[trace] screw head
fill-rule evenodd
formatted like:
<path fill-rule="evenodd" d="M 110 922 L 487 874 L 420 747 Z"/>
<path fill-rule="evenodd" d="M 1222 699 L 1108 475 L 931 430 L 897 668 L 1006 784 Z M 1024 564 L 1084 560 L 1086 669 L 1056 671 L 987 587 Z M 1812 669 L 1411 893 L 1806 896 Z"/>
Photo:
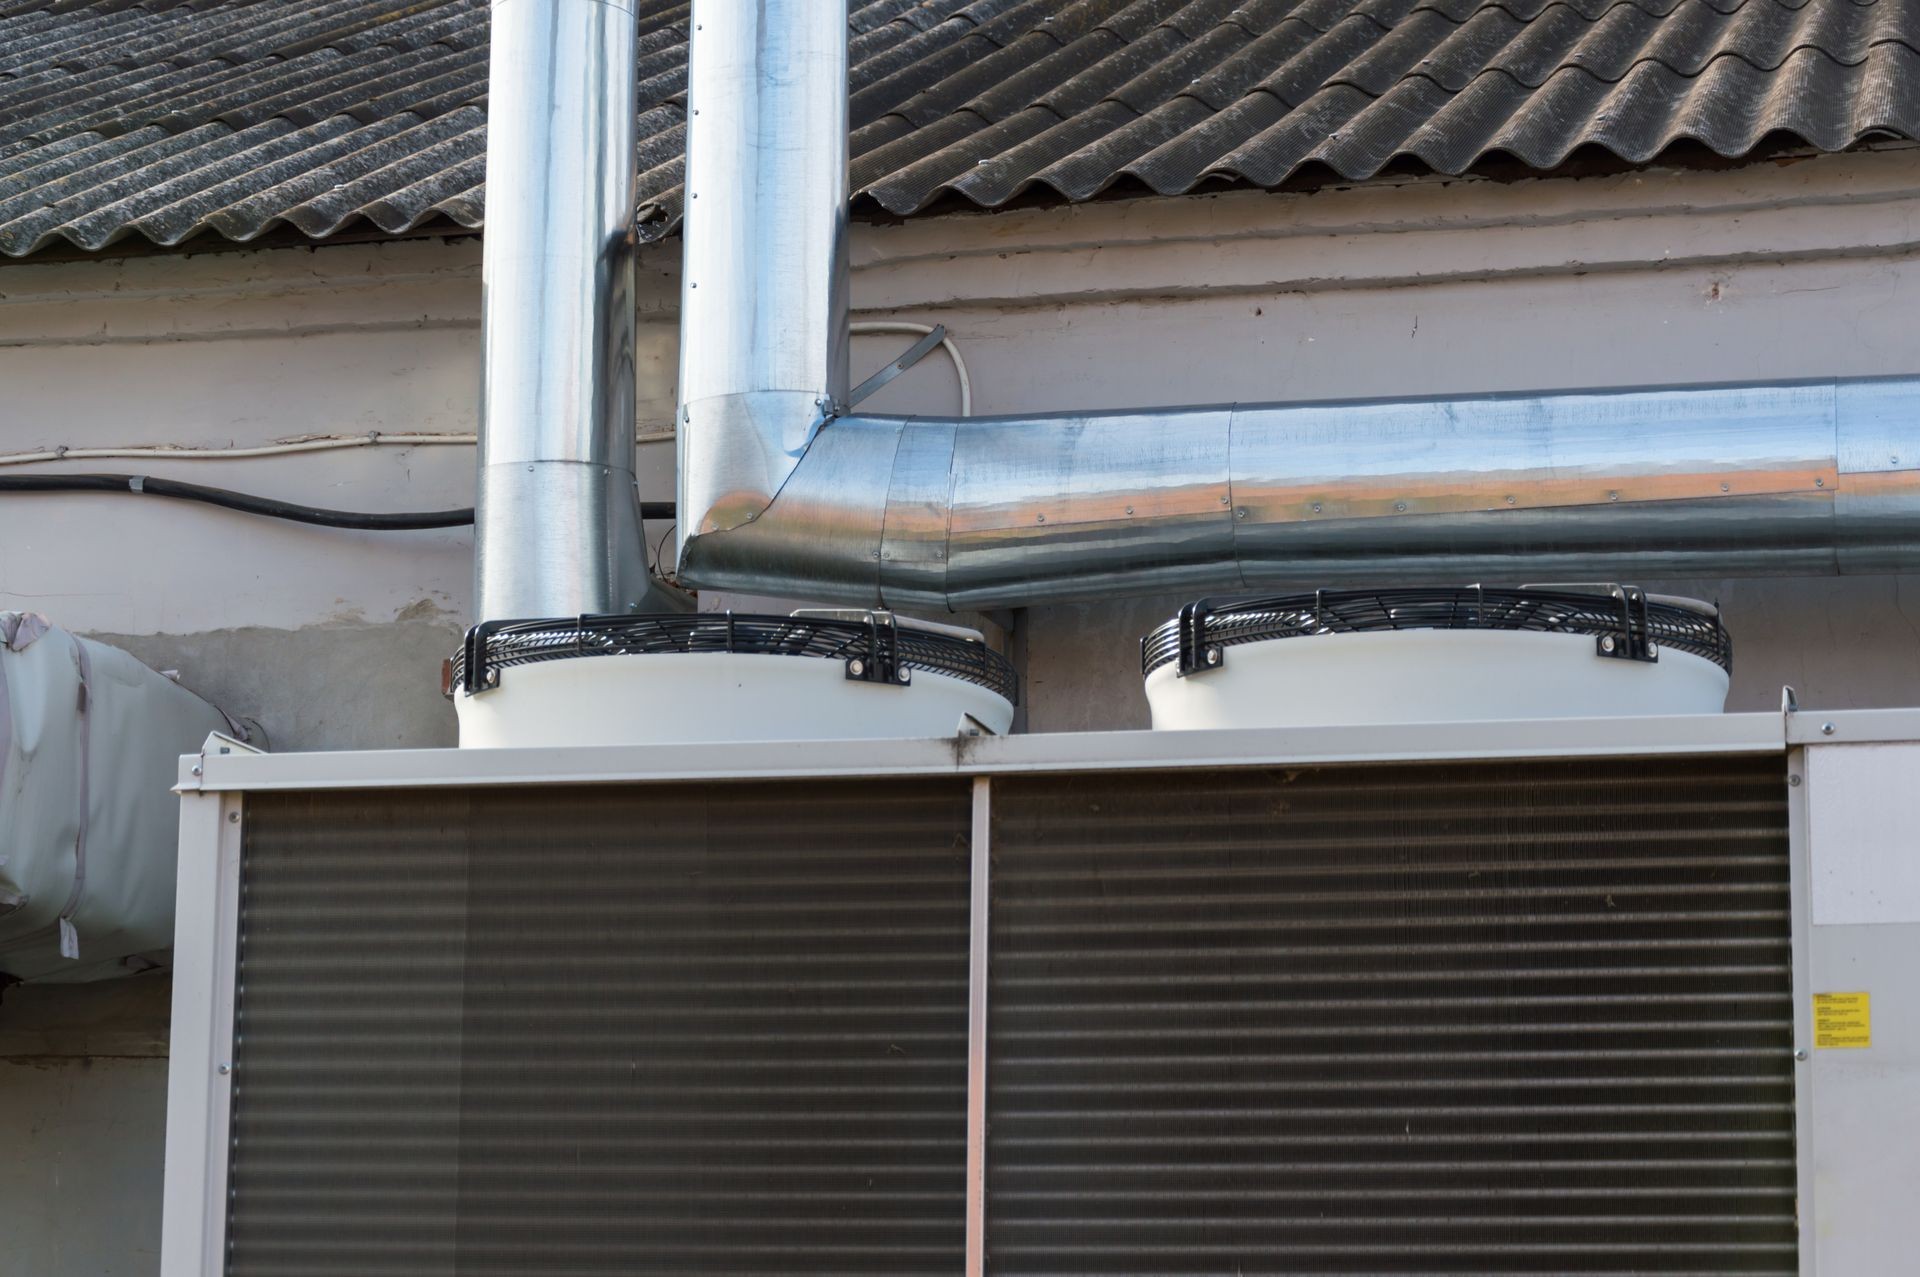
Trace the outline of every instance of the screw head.
<path fill-rule="evenodd" d="M 1610 653 L 1616 650 L 1616 640 L 1611 636 L 1604 636 L 1601 640 L 1601 647 L 1603 651 Z"/>
<path fill-rule="evenodd" d="M 1808 1058 L 1808 1051 L 1804 1048 L 1795 1049 L 1794 1056 L 1795 1060 L 1803 1061 Z"/>
<path fill-rule="evenodd" d="M 1318 502 L 1313 503 L 1311 508 L 1313 513 L 1318 514 L 1322 512 L 1322 504 Z"/>
<path fill-rule="evenodd" d="M 238 823 L 239 819 L 239 813 L 237 812 L 230 812 L 227 819 L 229 823 Z"/>
<path fill-rule="evenodd" d="M 909 683 L 911 677 L 910 672 L 907 668 L 903 667 L 897 671 L 897 681 L 903 684 Z"/>
<path fill-rule="evenodd" d="M 1821 730 L 1822 734 L 1830 736 L 1836 733 L 1836 725 L 1831 722 L 1822 723 Z"/>
<path fill-rule="evenodd" d="M 203 767 L 199 764 L 195 764 L 191 769 L 191 774 L 197 777 L 203 775 Z"/>
<path fill-rule="evenodd" d="M 1789 783 L 1791 787 L 1799 787 L 1802 783 L 1802 777 L 1796 774 L 1790 776 Z"/>
<path fill-rule="evenodd" d="M 865 671 L 865 666 L 864 661 L 858 658 L 854 658 L 848 662 L 848 672 L 856 677 L 864 676 Z"/>
<path fill-rule="evenodd" d="M 1125 506 L 1125 513 L 1130 516 L 1135 513 L 1135 508 L 1131 505 Z"/>
<path fill-rule="evenodd" d="M 1221 658 L 1221 654 L 1218 649 L 1209 649 L 1206 654 L 1206 663 L 1210 666 L 1217 666 L 1220 662 Z"/>
<path fill-rule="evenodd" d="M 1248 516 L 1248 510 L 1244 507 L 1240 507 L 1235 509 L 1235 517 L 1240 520 L 1245 520 Z"/>
<path fill-rule="evenodd" d="M 1395 510 L 1398 512 L 1404 512 L 1407 508 L 1405 502 L 1395 502 Z"/>
<path fill-rule="evenodd" d="M 231 1064 L 222 1061 L 217 1067 L 217 1072 L 221 1075 L 228 1075 L 231 1071 Z"/>
<path fill-rule="evenodd" d="M 1659 651 L 1657 644 L 1649 642 L 1646 649 L 1648 656 L 1657 656 Z"/>
<path fill-rule="evenodd" d="M 1036 522 L 1043 525 L 1046 521 L 1046 517 L 1044 513 L 1041 513 L 1036 515 Z"/>

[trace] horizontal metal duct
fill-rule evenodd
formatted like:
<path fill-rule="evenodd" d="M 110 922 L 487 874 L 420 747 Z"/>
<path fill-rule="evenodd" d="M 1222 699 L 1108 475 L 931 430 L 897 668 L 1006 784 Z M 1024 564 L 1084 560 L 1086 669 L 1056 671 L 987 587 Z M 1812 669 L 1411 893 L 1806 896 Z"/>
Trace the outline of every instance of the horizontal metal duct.
<path fill-rule="evenodd" d="M 1546 395 L 1148 410 L 1126 413 L 972 419 L 838 417 L 821 427 L 778 484 L 711 490 L 704 450 L 766 458 L 748 419 L 689 404 L 685 430 L 702 439 L 683 475 L 681 510 L 695 532 L 684 548 L 682 576 L 702 586 L 921 608 L 982 608 L 1128 593 L 1233 590 L 1279 584 L 1859 573 L 1903 570 L 1920 550 L 1920 377 Z"/>
<path fill-rule="evenodd" d="M 985 419 L 846 416 L 847 236 L 846 28 L 840 7 L 799 0 L 699 1 L 692 35 L 680 390 L 681 579 L 695 586 L 910 608 L 981 608 L 1132 593 L 1234 590 L 1280 584 L 1820 574 L 1900 570 L 1920 546 L 1920 378 L 1358 402 L 1152 408 Z"/>

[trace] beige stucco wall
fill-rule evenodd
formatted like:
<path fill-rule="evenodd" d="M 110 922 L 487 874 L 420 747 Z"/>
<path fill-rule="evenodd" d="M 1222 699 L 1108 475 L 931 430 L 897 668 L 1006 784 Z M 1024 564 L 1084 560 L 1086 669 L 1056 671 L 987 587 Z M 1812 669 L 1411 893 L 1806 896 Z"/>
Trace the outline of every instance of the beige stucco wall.
<path fill-rule="evenodd" d="M 421 244 L 0 267 L 0 450 L 154 442 L 214 447 L 370 431 L 471 431 L 476 388 L 478 245 Z M 243 714 L 261 719 L 278 744 L 302 749 L 446 742 L 451 718 L 438 698 L 434 672 L 465 611 L 471 540 L 466 533 L 371 534 L 313 529 L 151 499 L 35 496 L 7 499 L 7 535 L 0 539 L 0 607 L 43 610 L 70 627 L 112 637 Z M 163 474 L 315 504 L 364 509 L 435 508 L 472 504 L 472 451 L 464 447 L 309 454 L 269 460 L 202 462 L 89 461 L 48 468 Z"/>
<path fill-rule="evenodd" d="M 1295 196 L 1238 194 L 858 227 L 854 239 L 856 318 L 946 322 L 973 368 L 977 412 L 1920 372 L 1920 329 L 1909 314 L 1920 289 L 1920 153 L 1905 150 L 1706 173 L 1659 173 L 1556 182 L 1421 181 Z M 0 450 L 150 441 L 220 447 L 319 433 L 471 430 L 478 378 L 479 243 L 472 240 L 0 266 Z M 438 666 L 467 619 L 470 541 L 464 533 L 359 534 L 279 525 L 203 508 L 114 497 L 8 497 L 0 546 L 0 608 L 31 608 L 121 644 L 265 725 L 279 749 L 450 744 L 453 718 L 437 692 Z M 87 1005 L 51 998 L 23 1029 L 17 997 L 0 1006 L 0 1147 L 25 1150 L 0 1181 L 0 1236 L 49 1275 L 152 1272 L 163 1089 L 157 1042 L 105 1045 L 86 1035 Z M 1810 707 L 1920 703 L 1920 577 L 1661 583 L 1724 601 L 1737 642 L 1736 708 L 1771 707 L 1788 681 Z M 1033 610 L 1026 626 L 1032 728 L 1064 731 L 1144 723 L 1134 640 L 1181 601 L 1163 598 Z M 260 462 L 67 463 L 66 469 L 144 470 L 348 509 L 442 508 L 471 502 L 472 453 L 464 448 L 379 449 Z M 640 383 L 643 433 L 661 434 L 672 422 L 676 248 L 670 244 L 643 257 Z M 936 356 L 871 401 L 877 411 L 949 411 L 956 383 Z M 90 1233 L 73 1178 L 121 1202 L 112 1236 Z M 645 496 L 671 495 L 671 441 L 642 445 Z M 134 1016 L 164 1019 L 164 984 L 130 988 Z M 884 362 L 899 339 L 860 338 L 855 374 Z"/>
<path fill-rule="evenodd" d="M 1920 275 L 1920 152 L 1905 149 L 1734 169 L 1511 183 L 1422 180 L 1288 196 L 1240 193 L 857 227 L 854 244 L 856 318 L 946 322 L 967 355 L 980 412 L 1912 372 L 1920 368 L 1920 336 L 1906 314 Z M 479 243 L 470 239 L 0 267 L 0 449 L 133 442 L 247 444 L 307 434 L 471 430 L 477 389 Z M 362 534 L 302 528 L 153 500 L 13 497 L 0 553 L 0 607 L 39 607 L 75 628 L 112 637 L 265 724 L 281 749 L 450 742 L 453 720 L 437 694 L 437 665 L 467 617 L 470 540 L 465 533 Z M 1772 704 L 1786 678 L 1814 705 L 1920 701 L 1920 664 L 1898 579 L 1689 585 L 1728 603 L 1741 650 L 1735 704 Z M 369 509 L 437 508 L 471 501 L 469 448 L 380 449 L 261 461 L 67 464 L 70 469 L 145 469 L 317 503 Z M 1134 639 L 1177 600 L 1035 610 L 1031 618 L 1032 726 L 1046 730 L 1139 724 L 1145 711 L 1131 672 Z M 643 254 L 640 380 L 642 433 L 671 428 L 678 246 Z M 948 411 L 957 396 L 952 373 L 936 355 L 871 401 L 876 410 Z M 648 496 L 671 495 L 671 441 L 642 445 Z M 856 370 L 879 365 L 905 338 L 858 339 Z"/>

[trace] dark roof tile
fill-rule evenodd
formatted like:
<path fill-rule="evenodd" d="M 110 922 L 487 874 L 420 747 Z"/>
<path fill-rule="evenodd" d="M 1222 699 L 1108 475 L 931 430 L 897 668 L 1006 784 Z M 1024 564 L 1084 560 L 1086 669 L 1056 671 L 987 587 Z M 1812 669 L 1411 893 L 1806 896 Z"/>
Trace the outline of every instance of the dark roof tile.
<path fill-rule="evenodd" d="M 990 208 L 1035 191 L 1083 201 L 1123 181 L 1172 195 L 1212 180 L 1279 186 L 1310 167 L 1360 181 L 1395 163 L 1457 174 L 1496 156 L 1548 171 L 1585 146 L 1641 163 L 1684 141 L 1735 157 L 1778 135 L 1834 151 L 1874 136 L 1920 137 L 1920 0 L 855 0 L 849 16 L 855 194 L 901 215 L 956 197 Z M 134 233 L 168 246 L 206 232 L 245 242 L 284 224 L 318 239 L 359 223 L 398 235 L 437 219 L 477 228 L 484 208 L 487 0 L 0 0 L 0 251 L 17 256 L 60 243 L 93 250 Z M 636 84 L 640 113 L 639 213 L 648 235 L 670 233 L 681 213 L 688 4 L 641 0 Z"/>
<path fill-rule="evenodd" d="M 1258 87 L 1274 70 L 1313 47 L 1323 34 L 1304 22 L 1289 18 L 1280 20 L 1259 35 L 1249 39 L 1240 24 L 1226 24 L 1219 28 L 1219 35 L 1242 44 L 1217 59 L 1216 64 L 1191 80 L 1185 91 L 1176 84 L 1170 86 L 1173 91 L 1196 99 L 1215 111 L 1227 109 Z"/>

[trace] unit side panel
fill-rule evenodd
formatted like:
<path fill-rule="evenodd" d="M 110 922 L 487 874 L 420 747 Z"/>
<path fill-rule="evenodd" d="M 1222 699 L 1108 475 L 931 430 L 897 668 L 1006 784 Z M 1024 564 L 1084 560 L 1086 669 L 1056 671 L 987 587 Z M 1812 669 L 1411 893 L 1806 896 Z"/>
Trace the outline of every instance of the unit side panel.
<path fill-rule="evenodd" d="M 1915 1203 L 1920 1202 L 1920 744 L 1837 744 L 1805 749 L 1811 891 L 1811 987 L 1806 990 L 1811 1021 L 1812 1104 L 1807 1133 L 1814 1189 L 1809 1239 L 1818 1277 L 1910 1272 L 1916 1265 Z"/>

